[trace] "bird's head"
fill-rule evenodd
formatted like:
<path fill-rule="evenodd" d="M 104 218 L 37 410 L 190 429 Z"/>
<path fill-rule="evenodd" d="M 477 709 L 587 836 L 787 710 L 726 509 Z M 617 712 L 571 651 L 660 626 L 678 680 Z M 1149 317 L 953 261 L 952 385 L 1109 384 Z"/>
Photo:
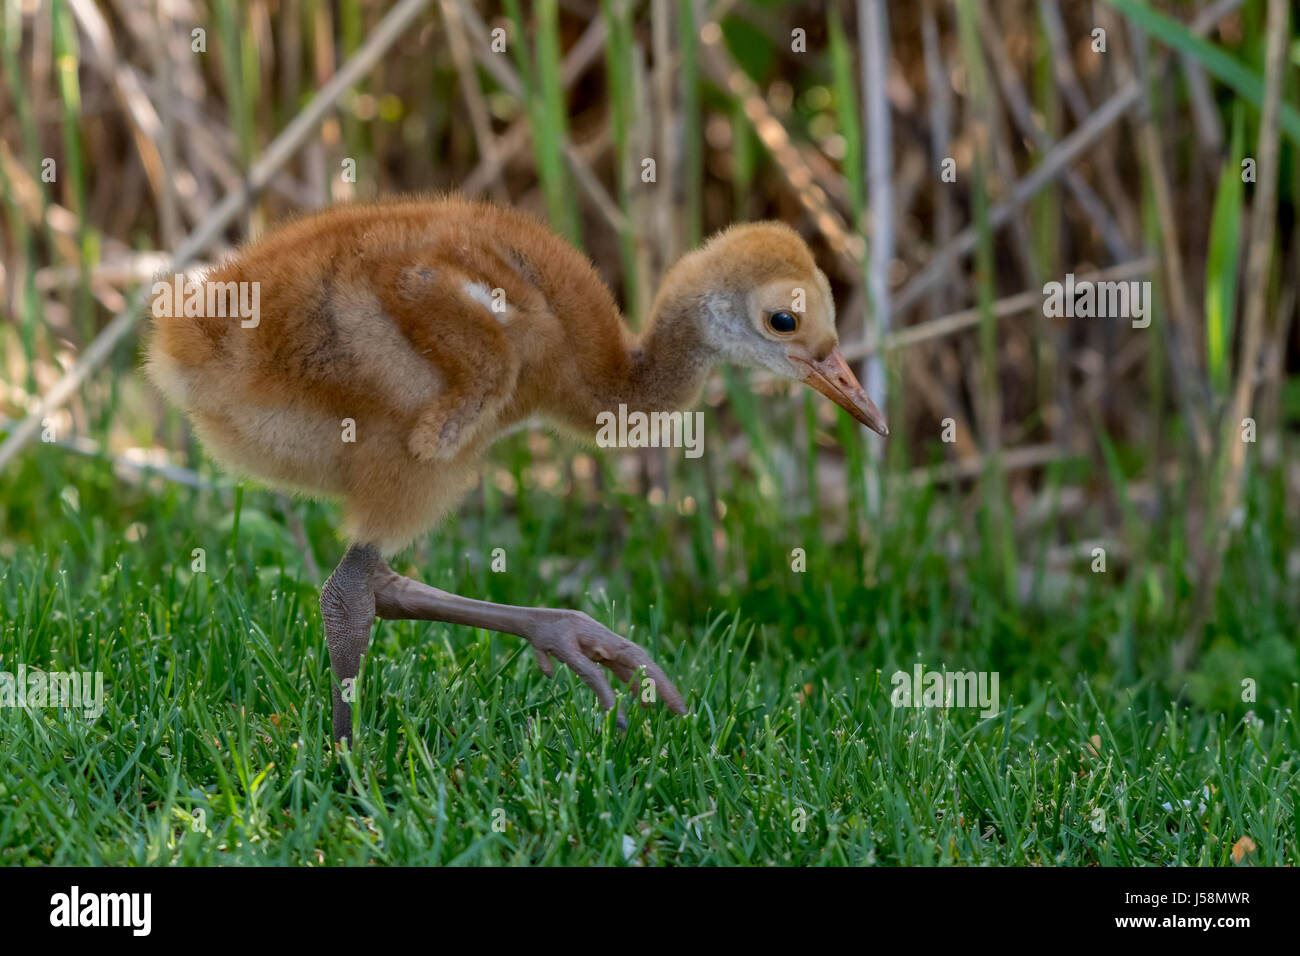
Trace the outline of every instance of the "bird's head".
<path fill-rule="evenodd" d="M 691 310 L 699 317 L 700 335 L 721 361 L 767 370 L 807 384 L 839 404 L 857 420 L 883 436 L 889 433 L 882 413 L 868 397 L 838 348 L 835 305 L 827 277 L 817 266 L 810 249 L 796 232 L 778 221 L 738 225 L 714 236 L 705 246 L 684 258 L 667 276 L 666 286 L 675 278 L 697 298 Z"/>

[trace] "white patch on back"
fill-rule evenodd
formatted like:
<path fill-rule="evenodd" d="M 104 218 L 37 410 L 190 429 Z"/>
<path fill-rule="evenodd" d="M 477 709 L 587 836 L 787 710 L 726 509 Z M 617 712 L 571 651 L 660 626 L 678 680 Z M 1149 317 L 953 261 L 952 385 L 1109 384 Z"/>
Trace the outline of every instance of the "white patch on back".
<path fill-rule="evenodd" d="M 505 325 L 510 321 L 509 308 L 508 303 L 504 311 L 499 311 L 494 308 L 494 297 L 493 292 L 484 282 L 468 281 L 463 285 L 463 290 L 467 296 L 485 307 L 500 324 Z"/>

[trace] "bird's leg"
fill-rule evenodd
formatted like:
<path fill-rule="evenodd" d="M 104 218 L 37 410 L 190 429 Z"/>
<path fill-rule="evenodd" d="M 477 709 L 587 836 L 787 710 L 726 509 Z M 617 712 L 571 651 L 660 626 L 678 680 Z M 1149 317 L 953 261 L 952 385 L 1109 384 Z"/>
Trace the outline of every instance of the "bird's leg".
<path fill-rule="evenodd" d="M 351 702 L 354 698 L 353 685 L 359 674 L 361 658 L 368 648 L 371 627 L 375 614 L 374 572 L 383 565 L 378 549 L 373 546 L 353 544 L 321 590 L 320 604 L 331 666 L 334 675 L 332 719 L 334 741 L 351 740 Z"/>
<path fill-rule="evenodd" d="M 505 605 L 467 598 L 446 592 L 397 574 L 381 562 L 373 574 L 375 614 L 383 619 L 422 619 L 483 628 L 522 637 L 533 646 L 538 665 L 548 677 L 553 676 L 553 657 L 572 668 L 596 694 L 606 711 L 615 705 L 615 696 L 598 665 L 604 665 L 626 682 L 637 679 L 642 669 L 652 682 L 652 698 L 661 699 L 670 710 L 683 715 L 687 710 L 676 687 L 640 646 L 606 628 L 584 613 L 574 610 Z"/>

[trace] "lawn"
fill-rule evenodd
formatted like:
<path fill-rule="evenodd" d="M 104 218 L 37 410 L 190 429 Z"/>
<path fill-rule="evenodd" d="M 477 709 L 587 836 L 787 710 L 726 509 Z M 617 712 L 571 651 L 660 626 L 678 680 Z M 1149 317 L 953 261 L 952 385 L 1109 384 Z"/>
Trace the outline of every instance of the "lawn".
<path fill-rule="evenodd" d="M 1189 587 L 1172 561 L 1139 559 L 1095 574 L 1083 559 L 1068 578 L 1021 554 L 1039 574 L 1009 586 L 977 539 L 960 536 L 958 503 L 933 487 L 888 489 L 881 517 L 867 521 L 865 492 L 851 490 L 834 537 L 810 529 L 811 514 L 787 511 L 779 473 L 787 448 L 723 497 L 709 498 L 709 465 L 675 506 L 627 490 L 626 457 L 594 459 L 579 451 L 569 475 L 538 476 L 529 462 L 544 436 L 510 438 L 463 515 L 393 565 L 442 588 L 504 601 L 578 607 L 648 647 L 689 696 L 690 717 L 631 706 L 625 734 L 600 715 L 592 694 L 564 668 L 548 682 L 519 639 L 421 622 L 379 623 L 363 676 L 357 752 L 330 753 L 328 671 L 314 578 L 293 538 L 302 533 L 327 565 L 340 555 L 329 505 L 297 504 L 254 488 L 198 491 L 152 479 L 125 485 L 107 463 L 42 448 L 2 483 L 8 516 L 33 517 L 27 541 L 6 543 L 0 570 L 0 663 L 104 673 L 104 712 L 92 721 L 76 709 L 0 707 L 0 845 L 4 863 L 111 864 L 485 864 L 1211 864 L 1295 862 L 1300 804 L 1295 656 L 1297 604 L 1282 572 L 1281 486 L 1252 485 L 1250 533 L 1229 553 L 1204 656 L 1189 675 L 1167 668 L 1178 608 Z M 892 674 L 920 662 L 926 670 L 998 672 L 997 715 L 972 707 L 894 707 Z M 1177 554 L 1174 525 L 1142 529 L 1151 555 Z M 1241 680 L 1256 679 L 1258 702 L 1242 702 Z M 492 572 L 492 549 L 504 548 L 506 571 Z M 791 569 L 802 546 L 807 569 Z"/>

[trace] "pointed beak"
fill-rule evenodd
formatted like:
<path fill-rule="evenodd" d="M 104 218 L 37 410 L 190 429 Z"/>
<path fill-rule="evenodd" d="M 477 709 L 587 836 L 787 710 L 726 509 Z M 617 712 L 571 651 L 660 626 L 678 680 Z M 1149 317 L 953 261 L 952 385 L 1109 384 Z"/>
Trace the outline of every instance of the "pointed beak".
<path fill-rule="evenodd" d="M 839 350 L 835 349 L 820 361 L 814 362 L 792 355 L 791 359 L 810 370 L 801 381 L 825 395 L 848 412 L 859 422 L 882 436 L 887 436 L 889 432 L 884 416 L 867 395 Z"/>

